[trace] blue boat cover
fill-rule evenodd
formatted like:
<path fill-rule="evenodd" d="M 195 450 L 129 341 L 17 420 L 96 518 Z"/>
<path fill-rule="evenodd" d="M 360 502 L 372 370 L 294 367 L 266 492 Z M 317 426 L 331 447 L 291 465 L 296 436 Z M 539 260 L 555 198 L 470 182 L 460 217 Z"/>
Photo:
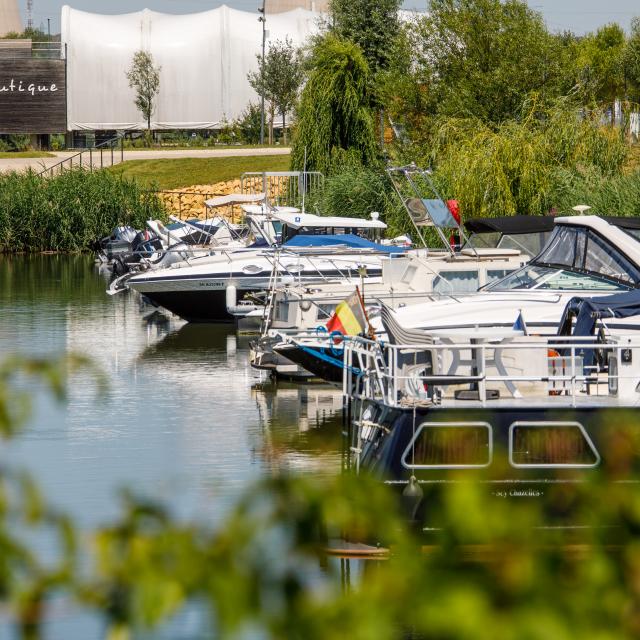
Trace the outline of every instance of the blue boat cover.
<path fill-rule="evenodd" d="M 582 297 L 574 297 L 566 305 L 559 327 L 559 335 L 570 335 L 571 318 L 577 316 L 576 324 L 573 332 L 573 336 L 588 336 L 593 335 L 598 318 L 623 318 L 640 315 L 640 289 L 628 291 L 608 296 L 592 298 Z"/>
<path fill-rule="evenodd" d="M 399 247 L 379 244 L 352 234 L 330 235 L 306 235 L 300 234 L 295 236 L 283 245 L 285 247 L 312 247 L 335 246 L 344 246 L 356 249 L 363 249 L 381 252 L 391 254 L 406 253 L 408 249 L 403 247 Z"/>

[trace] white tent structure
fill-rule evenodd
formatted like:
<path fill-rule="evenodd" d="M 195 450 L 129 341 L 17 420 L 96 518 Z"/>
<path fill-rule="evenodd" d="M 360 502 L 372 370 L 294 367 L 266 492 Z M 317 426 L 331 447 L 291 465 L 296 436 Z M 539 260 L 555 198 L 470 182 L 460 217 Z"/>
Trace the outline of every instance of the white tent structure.
<path fill-rule="evenodd" d="M 262 27 L 257 14 L 232 9 L 226 6 L 200 13 L 185 15 L 162 14 L 148 10 L 123 15 L 102 15 L 77 10 L 65 5 L 62 10 L 62 40 L 67 57 L 68 130 L 127 130 L 146 129 L 146 124 L 134 105 L 135 93 L 128 85 L 126 75 L 135 52 L 142 49 L 151 52 L 156 65 L 161 66 L 160 90 L 152 120 L 152 128 L 160 130 L 175 129 L 210 129 L 239 116 L 249 103 L 259 100 L 247 81 L 247 72 L 258 69 L 257 55 L 261 51 Z M 301 9 L 269 15 L 267 20 L 268 42 L 290 38 L 295 45 L 301 45 L 317 30 L 319 14 Z"/>

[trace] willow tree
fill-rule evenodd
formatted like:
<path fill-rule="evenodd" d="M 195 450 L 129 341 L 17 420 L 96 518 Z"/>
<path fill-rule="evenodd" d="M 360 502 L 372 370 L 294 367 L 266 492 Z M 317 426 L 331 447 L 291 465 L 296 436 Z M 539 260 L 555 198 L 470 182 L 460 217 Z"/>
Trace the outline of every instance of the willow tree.
<path fill-rule="evenodd" d="M 369 107 L 370 103 L 369 89 L 370 71 L 360 47 L 350 42 L 330 34 L 316 41 L 308 62 L 308 76 L 307 83 L 302 93 L 297 113 L 297 124 L 292 147 L 292 168 L 300 171 L 305 165 L 308 170 L 328 172 L 332 161 L 346 157 L 366 165 L 376 161 L 377 148 L 373 118 Z"/>

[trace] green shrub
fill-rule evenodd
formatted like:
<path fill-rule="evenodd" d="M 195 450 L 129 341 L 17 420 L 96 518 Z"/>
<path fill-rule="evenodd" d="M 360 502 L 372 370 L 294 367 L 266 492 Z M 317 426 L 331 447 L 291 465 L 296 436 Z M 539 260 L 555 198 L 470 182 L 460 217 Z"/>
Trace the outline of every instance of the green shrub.
<path fill-rule="evenodd" d="M 121 178 L 109 172 L 91 172 L 81 169 L 73 169 L 53 177 L 42 177 L 33 172 L 0 174 L 0 251 L 80 251 L 88 249 L 94 241 L 106 235 L 117 225 L 128 224 L 137 228 L 143 227 L 148 218 L 164 218 L 164 209 L 156 196 L 142 191 L 134 181 Z"/>

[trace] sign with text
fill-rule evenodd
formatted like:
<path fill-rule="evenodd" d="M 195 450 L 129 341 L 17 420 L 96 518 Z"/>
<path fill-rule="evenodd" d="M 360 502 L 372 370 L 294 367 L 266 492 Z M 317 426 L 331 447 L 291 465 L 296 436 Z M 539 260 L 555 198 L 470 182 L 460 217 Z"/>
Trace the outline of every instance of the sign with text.
<path fill-rule="evenodd" d="M 0 133 L 11 134 L 31 134 L 64 133 L 66 129 L 66 83 L 65 60 L 27 59 L 3 60 L 0 66 Z"/>

